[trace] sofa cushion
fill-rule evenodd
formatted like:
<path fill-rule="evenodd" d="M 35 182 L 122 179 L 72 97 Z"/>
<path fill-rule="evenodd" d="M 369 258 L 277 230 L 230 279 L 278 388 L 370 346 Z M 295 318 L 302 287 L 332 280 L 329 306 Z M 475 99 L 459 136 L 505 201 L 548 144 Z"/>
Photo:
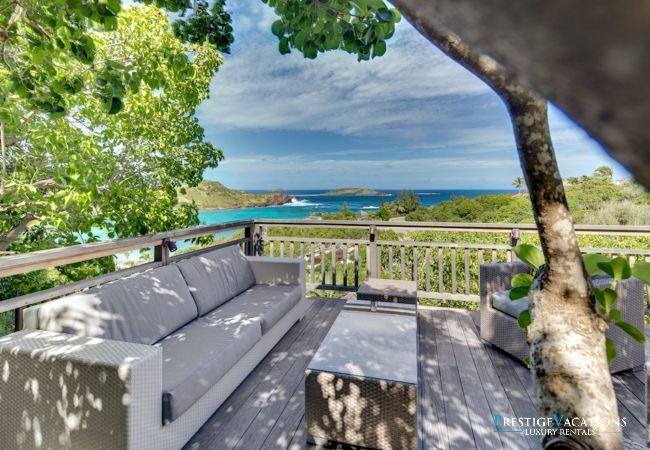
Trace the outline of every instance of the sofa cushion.
<path fill-rule="evenodd" d="M 199 315 L 205 314 L 244 291 L 255 283 L 255 277 L 249 264 L 239 246 L 233 245 L 180 261 L 178 265 L 189 287 L 198 308 Z"/>
<path fill-rule="evenodd" d="M 199 319 L 216 325 L 254 321 L 260 321 L 262 334 L 266 333 L 301 300 L 301 285 L 277 285 L 259 284 L 253 286 L 231 300 Z"/>
<path fill-rule="evenodd" d="M 512 317 L 517 318 L 521 312 L 528 309 L 528 298 L 524 297 L 514 301 L 509 298 L 510 291 L 500 291 L 492 294 L 492 307 Z"/>
<path fill-rule="evenodd" d="M 172 265 L 154 269 L 37 306 L 32 314 L 37 315 L 36 328 L 84 336 L 91 336 L 114 340 L 145 344 L 151 345 L 197 317 L 197 309 L 189 290 L 178 268 Z"/>
<path fill-rule="evenodd" d="M 163 352 L 163 418 L 164 424 L 173 421 L 186 411 L 223 377 L 261 338 L 261 330 L 259 322 L 251 321 L 216 325 L 207 321 L 195 320 L 154 345 L 161 347 Z"/>
<path fill-rule="evenodd" d="M 524 297 L 513 301 L 509 297 L 510 290 L 499 291 L 492 294 L 492 307 L 512 317 L 517 318 L 521 312 L 528 309 L 528 298 Z M 594 286 L 603 289 L 611 286 L 612 281 L 611 277 L 598 275 L 591 278 Z"/>

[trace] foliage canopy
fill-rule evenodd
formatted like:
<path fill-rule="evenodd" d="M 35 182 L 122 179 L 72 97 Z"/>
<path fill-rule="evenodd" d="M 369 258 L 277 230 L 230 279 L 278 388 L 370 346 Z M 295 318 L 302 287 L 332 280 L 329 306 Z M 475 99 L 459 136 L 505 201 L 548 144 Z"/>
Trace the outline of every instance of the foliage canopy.
<path fill-rule="evenodd" d="M 177 205 L 177 191 L 181 186 L 198 184 L 207 168 L 215 167 L 223 157 L 220 150 L 204 140 L 204 132 L 194 115 L 195 109 L 208 95 L 212 76 L 222 62 L 220 54 L 209 43 L 184 45 L 173 33 L 164 12 L 156 7 L 129 7 L 120 12 L 120 27 L 113 32 L 93 35 L 96 57 L 108 60 L 127 58 L 140 67 L 142 79 L 155 80 L 155 88 L 144 82 L 126 98 L 120 114 L 106 115 L 102 101 L 83 92 L 71 93 L 66 97 L 67 115 L 57 119 L 48 114 L 32 110 L 29 99 L 14 99 L 3 124 L 6 137 L 5 167 L 0 177 L 0 250 L 26 251 L 111 237 L 139 235 L 198 224 L 198 212 L 193 205 Z M 69 59 L 64 71 L 72 77 L 86 70 L 85 66 Z M 30 228 L 16 239 L 8 239 L 8 234 L 28 223 Z M 100 73 L 85 74 L 93 84 Z"/>

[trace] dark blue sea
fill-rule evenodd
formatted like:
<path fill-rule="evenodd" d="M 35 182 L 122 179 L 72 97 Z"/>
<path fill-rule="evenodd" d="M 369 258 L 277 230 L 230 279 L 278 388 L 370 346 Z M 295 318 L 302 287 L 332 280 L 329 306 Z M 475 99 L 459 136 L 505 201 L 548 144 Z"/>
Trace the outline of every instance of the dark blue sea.
<path fill-rule="evenodd" d="M 210 224 L 253 218 L 262 219 L 302 219 L 316 213 L 331 213 L 339 211 L 345 202 L 352 211 L 364 210 L 370 212 L 378 209 L 382 198 L 386 202 L 390 202 L 396 199 L 400 194 L 400 190 L 380 190 L 385 195 L 363 196 L 339 196 L 323 195 L 327 190 L 294 190 L 285 192 L 298 200 L 294 203 L 278 206 L 224 210 L 202 211 L 199 216 L 203 223 Z M 449 190 L 420 189 L 412 191 L 419 197 L 422 206 L 429 207 L 450 199 L 454 196 L 476 197 L 486 195 L 504 193 L 516 193 L 516 190 Z M 252 193 L 266 193 L 270 191 L 254 190 L 248 190 Z"/>

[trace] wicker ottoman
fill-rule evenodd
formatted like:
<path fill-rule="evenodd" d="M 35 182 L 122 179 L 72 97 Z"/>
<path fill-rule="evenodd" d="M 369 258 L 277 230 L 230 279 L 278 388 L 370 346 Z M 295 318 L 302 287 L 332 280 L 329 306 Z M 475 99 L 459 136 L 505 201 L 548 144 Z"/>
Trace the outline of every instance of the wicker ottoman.
<path fill-rule="evenodd" d="M 305 389 L 305 434 L 309 443 L 325 446 L 342 444 L 379 449 L 415 449 L 417 445 L 417 349 L 416 320 L 414 316 L 347 310 L 343 310 L 338 317 L 306 370 Z"/>

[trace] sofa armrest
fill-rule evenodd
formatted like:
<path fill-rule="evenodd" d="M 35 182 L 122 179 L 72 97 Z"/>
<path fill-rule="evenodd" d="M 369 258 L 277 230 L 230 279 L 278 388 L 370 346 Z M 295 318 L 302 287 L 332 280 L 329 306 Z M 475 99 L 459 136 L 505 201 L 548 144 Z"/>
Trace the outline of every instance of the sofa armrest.
<path fill-rule="evenodd" d="M 305 265 L 304 260 L 297 258 L 283 258 L 256 256 L 248 256 L 247 258 L 251 266 L 257 283 L 274 284 L 298 284 L 302 285 L 303 297 L 305 292 Z"/>
<path fill-rule="evenodd" d="M 16 332 L 0 338 L 0 393 L 4 413 L 0 417 L 0 441 L 22 448 L 148 448 L 146 431 L 162 423 L 162 350 L 156 347 L 139 344 L 106 340 L 38 330 Z"/>

